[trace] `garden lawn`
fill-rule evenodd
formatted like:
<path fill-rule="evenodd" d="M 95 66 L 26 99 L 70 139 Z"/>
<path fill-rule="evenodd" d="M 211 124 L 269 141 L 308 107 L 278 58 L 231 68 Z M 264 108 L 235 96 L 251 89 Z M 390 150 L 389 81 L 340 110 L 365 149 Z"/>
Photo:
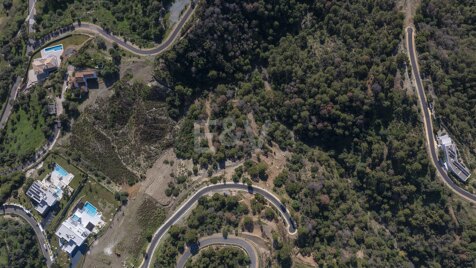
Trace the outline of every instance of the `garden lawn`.
<path fill-rule="evenodd" d="M 29 106 L 29 112 L 21 108 L 10 116 L 10 120 L 8 122 L 6 130 L 6 135 L 5 152 L 15 154 L 19 159 L 23 156 L 31 154 L 45 143 L 46 138 L 42 130 L 42 128 L 46 126 L 46 121 L 42 114 L 42 108 L 39 103 L 37 94 L 32 94 Z"/>

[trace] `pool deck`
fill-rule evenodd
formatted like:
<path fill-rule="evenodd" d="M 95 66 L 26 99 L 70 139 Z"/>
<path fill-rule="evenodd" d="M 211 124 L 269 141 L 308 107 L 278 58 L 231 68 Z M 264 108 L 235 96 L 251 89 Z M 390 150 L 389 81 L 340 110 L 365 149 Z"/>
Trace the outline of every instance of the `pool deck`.
<path fill-rule="evenodd" d="M 61 64 L 61 59 L 60 59 L 64 51 L 64 48 L 62 44 L 58 44 L 60 45 L 57 45 L 45 48 L 40 51 L 42 59 L 50 55 L 52 55 L 56 56 L 59 61 L 58 64 Z"/>

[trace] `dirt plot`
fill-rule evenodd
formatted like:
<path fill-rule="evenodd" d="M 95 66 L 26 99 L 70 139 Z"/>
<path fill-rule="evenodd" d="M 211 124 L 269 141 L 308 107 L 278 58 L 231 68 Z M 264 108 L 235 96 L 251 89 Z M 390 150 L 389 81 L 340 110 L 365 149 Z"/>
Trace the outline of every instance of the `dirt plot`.
<path fill-rule="evenodd" d="M 126 75 L 130 75 L 134 78 L 132 79 L 140 82 L 147 83 L 153 80 L 153 63 L 146 59 L 140 58 L 131 58 L 127 57 L 121 61 L 120 72 L 120 76 L 121 78 Z"/>
<path fill-rule="evenodd" d="M 404 13 L 405 16 L 404 25 L 406 27 L 412 24 L 413 24 L 413 19 L 416 13 L 417 8 L 421 5 L 421 0 L 399 0 L 397 4 L 397 8 Z"/>
<path fill-rule="evenodd" d="M 165 191 L 169 182 L 174 181 L 170 174 L 179 174 L 185 172 L 192 169 L 193 164 L 191 160 L 180 160 L 176 158 L 175 154 L 172 149 L 166 150 L 154 164 L 146 173 L 146 180 L 141 183 L 141 191 L 149 195 L 155 199 L 161 204 L 165 206 L 169 205 L 173 198 L 166 196 Z"/>
<path fill-rule="evenodd" d="M 148 244 L 147 240 L 155 231 L 165 219 L 165 215 L 164 211 L 156 201 L 146 194 L 142 194 L 135 199 L 130 201 L 128 205 L 124 207 L 117 213 L 110 226 L 103 236 L 93 244 L 88 254 L 83 267 L 121 267 L 125 264 L 128 266 L 138 265 L 142 259 L 142 253 Z"/>

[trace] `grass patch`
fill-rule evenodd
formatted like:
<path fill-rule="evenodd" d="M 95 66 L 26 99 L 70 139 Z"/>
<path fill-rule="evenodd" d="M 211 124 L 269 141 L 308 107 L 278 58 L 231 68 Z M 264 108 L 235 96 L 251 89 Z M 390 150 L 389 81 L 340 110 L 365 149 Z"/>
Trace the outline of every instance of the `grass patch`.
<path fill-rule="evenodd" d="M 122 252 L 126 253 L 131 257 L 127 260 L 131 266 L 137 267 L 142 260 L 147 246 L 156 230 L 164 221 L 166 216 L 164 211 L 156 200 L 146 195 L 136 212 L 133 216 L 137 225 L 134 229 L 134 237 L 126 238 L 119 243 L 116 250 L 122 253 Z"/>
<path fill-rule="evenodd" d="M 54 46 L 56 45 L 63 44 L 64 50 L 65 51 L 69 48 L 73 46 L 80 46 L 90 38 L 88 35 L 80 34 L 73 34 L 71 35 L 43 46 L 34 53 L 32 57 L 32 60 L 36 59 L 41 57 L 41 50 L 46 47 Z M 30 62 L 30 69 L 32 68 Z"/>
<path fill-rule="evenodd" d="M 19 161 L 24 161 L 31 158 L 37 149 L 41 147 L 46 141 L 47 137 L 53 134 L 50 126 L 54 123 L 52 117 L 49 117 L 46 111 L 46 106 L 48 102 L 46 98 L 46 90 L 36 86 L 31 94 L 21 97 L 18 102 L 14 107 L 14 110 L 8 122 L 4 132 L 0 136 L 1 143 L 0 148 L 0 156 L 6 159 L 5 163 L 15 163 Z"/>
<path fill-rule="evenodd" d="M 24 155 L 39 148 L 45 142 L 45 136 L 42 129 L 45 125 L 45 118 L 41 116 L 42 108 L 40 105 L 37 94 L 33 94 L 30 104 L 29 109 L 21 109 L 13 113 L 7 127 L 7 139 L 10 141 L 6 144 L 5 148 L 8 153 L 14 153 L 20 155 Z"/>

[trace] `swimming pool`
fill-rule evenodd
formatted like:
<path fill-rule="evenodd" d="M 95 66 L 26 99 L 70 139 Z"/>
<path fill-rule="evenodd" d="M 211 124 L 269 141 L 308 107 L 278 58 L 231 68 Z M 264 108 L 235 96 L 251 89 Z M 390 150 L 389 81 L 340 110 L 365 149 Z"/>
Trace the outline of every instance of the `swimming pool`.
<path fill-rule="evenodd" d="M 64 50 L 63 49 L 63 45 L 61 44 L 59 45 L 58 45 L 50 47 L 44 49 L 45 52 L 56 51 Z"/>
<path fill-rule="evenodd" d="M 68 176 L 69 173 L 59 165 L 57 164 L 56 163 L 55 168 L 54 170 L 58 173 L 59 173 L 60 176 L 64 177 Z"/>
<path fill-rule="evenodd" d="M 72 220 L 77 222 L 81 219 L 76 215 L 74 214 L 72 217 Z"/>
<path fill-rule="evenodd" d="M 87 202 L 86 202 L 83 208 L 86 213 L 91 216 L 95 216 L 97 214 L 97 210 L 91 203 Z"/>

